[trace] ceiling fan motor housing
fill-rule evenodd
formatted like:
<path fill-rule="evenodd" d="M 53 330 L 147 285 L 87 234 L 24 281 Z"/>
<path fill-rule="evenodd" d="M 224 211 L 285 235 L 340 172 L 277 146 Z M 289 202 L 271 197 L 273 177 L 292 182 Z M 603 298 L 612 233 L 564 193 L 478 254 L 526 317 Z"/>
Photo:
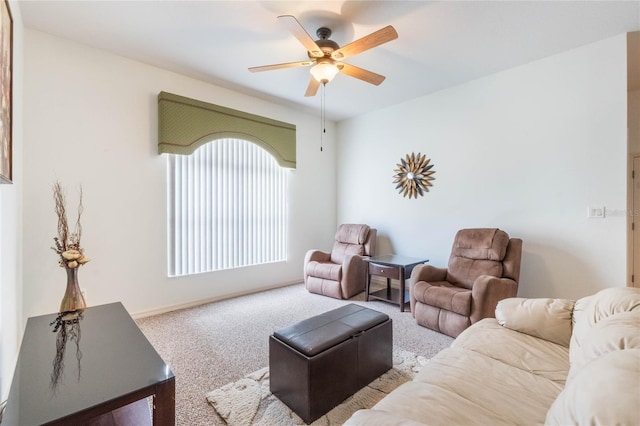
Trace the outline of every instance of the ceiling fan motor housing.
<path fill-rule="evenodd" d="M 331 29 L 324 27 L 320 27 L 316 32 L 316 34 L 319 39 L 315 41 L 316 43 L 326 55 L 330 55 L 334 51 L 339 49 L 341 47 L 334 41 L 329 39 L 332 33 Z"/>
<path fill-rule="evenodd" d="M 326 27 L 321 27 L 317 29 L 316 34 L 319 39 L 329 39 L 332 33 L 331 29 L 330 29 Z"/>

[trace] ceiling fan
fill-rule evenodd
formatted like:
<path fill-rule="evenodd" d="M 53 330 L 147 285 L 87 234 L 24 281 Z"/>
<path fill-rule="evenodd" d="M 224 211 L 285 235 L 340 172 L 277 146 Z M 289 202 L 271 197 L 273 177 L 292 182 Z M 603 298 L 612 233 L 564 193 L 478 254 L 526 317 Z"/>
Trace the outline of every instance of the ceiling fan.
<path fill-rule="evenodd" d="M 319 28 L 316 33 L 319 39 L 315 40 L 310 36 L 295 17 L 291 15 L 277 16 L 280 21 L 302 44 L 307 50 L 309 60 L 253 67 L 248 70 L 252 72 L 256 72 L 295 67 L 314 65 L 310 70 L 312 76 L 304 96 L 315 96 L 320 85 L 328 83 L 340 72 L 347 75 L 378 86 L 384 81 L 385 77 L 379 74 L 342 62 L 345 59 L 390 41 L 399 38 L 396 30 L 390 25 L 341 47 L 335 42 L 329 39 L 332 33 L 329 28 L 323 27 Z"/>

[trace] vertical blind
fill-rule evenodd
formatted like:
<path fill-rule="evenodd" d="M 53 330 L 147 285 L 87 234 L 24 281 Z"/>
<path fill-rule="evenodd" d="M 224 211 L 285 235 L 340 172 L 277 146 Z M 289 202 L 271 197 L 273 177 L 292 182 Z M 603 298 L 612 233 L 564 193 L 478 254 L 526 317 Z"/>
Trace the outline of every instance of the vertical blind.
<path fill-rule="evenodd" d="M 191 156 L 168 154 L 168 269 L 169 276 L 178 276 L 286 260 L 287 246 L 287 173 L 269 153 L 254 143 L 239 139 L 219 139 L 201 146 Z"/>

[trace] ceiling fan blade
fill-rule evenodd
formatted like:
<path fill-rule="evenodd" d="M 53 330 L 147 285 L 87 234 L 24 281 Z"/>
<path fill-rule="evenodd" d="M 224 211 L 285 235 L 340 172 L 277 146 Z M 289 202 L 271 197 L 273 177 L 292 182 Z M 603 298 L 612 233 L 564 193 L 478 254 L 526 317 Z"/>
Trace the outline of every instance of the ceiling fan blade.
<path fill-rule="evenodd" d="M 320 81 L 319 83 L 312 75 L 309 84 L 305 93 L 305 97 L 310 97 L 315 96 L 317 92 L 320 85 Z"/>
<path fill-rule="evenodd" d="M 356 66 L 344 63 L 339 63 L 341 64 L 336 64 L 342 73 L 347 75 L 364 81 L 375 85 L 379 85 L 385 80 L 385 76 L 383 76 Z"/>
<path fill-rule="evenodd" d="M 390 25 L 357 40 L 350 43 L 332 52 L 331 57 L 336 60 L 342 60 L 360 53 L 395 39 L 399 37 L 393 26 Z"/>
<path fill-rule="evenodd" d="M 284 63 L 268 65 L 263 66 L 251 67 L 250 66 L 249 71 L 253 72 L 257 72 L 287 68 L 303 66 L 307 66 L 313 64 L 313 61 L 307 60 L 308 61 L 303 61 Z"/>
<path fill-rule="evenodd" d="M 307 50 L 311 57 L 323 57 L 324 53 L 311 36 L 306 31 L 295 17 L 291 15 L 282 15 L 277 17 L 283 25 L 300 41 Z"/>

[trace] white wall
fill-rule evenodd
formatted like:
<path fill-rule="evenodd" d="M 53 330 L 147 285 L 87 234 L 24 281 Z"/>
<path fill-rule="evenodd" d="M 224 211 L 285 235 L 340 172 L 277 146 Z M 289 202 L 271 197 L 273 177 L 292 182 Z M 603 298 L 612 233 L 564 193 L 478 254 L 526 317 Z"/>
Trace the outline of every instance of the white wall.
<path fill-rule="evenodd" d="M 17 3 L 11 1 L 10 6 L 14 24 L 13 47 L 13 120 L 12 124 L 13 168 L 13 184 L 0 184 L 0 400 L 5 400 L 8 394 L 12 379 L 20 342 L 24 325 L 22 318 L 22 220 L 21 216 L 23 187 L 22 173 L 23 139 L 22 125 L 23 119 L 22 111 L 23 105 L 23 27 L 21 13 Z"/>
<path fill-rule="evenodd" d="M 63 295 L 66 281 L 65 274 L 58 267 L 55 253 L 50 249 L 57 230 L 51 186 L 57 178 L 67 189 L 71 217 L 75 216 L 77 188 L 81 183 L 84 191 L 83 246 L 92 261 L 80 269 L 79 282 L 86 292 L 89 306 L 121 300 L 129 311 L 135 314 L 301 281 L 303 258 L 307 248 L 329 248 L 336 228 L 336 204 L 335 125 L 329 122 L 324 153 L 319 152 L 320 130 L 317 117 L 218 87 L 39 32 L 27 29 L 25 36 L 24 247 L 24 308 L 26 316 L 55 312 Z M 166 91 L 291 123 L 297 125 L 297 170 L 290 172 L 290 214 L 289 261 L 179 278 L 167 278 L 166 229 L 166 158 L 157 154 L 157 93 Z"/>
<path fill-rule="evenodd" d="M 338 128 L 338 222 L 362 221 L 378 228 L 380 253 L 391 252 L 418 257 L 427 256 L 433 265 L 446 266 L 455 231 L 467 227 L 498 227 L 525 241 L 519 295 L 526 297 L 582 297 L 605 287 L 625 285 L 626 255 L 625 225 L 626 191 L 626 35 L 621 35 L 395 106 L 339 123 Z M 399 158 L 410 152 L 422 152 L 432 159 L 436 171 L 433 189 L 422 198 L 409 200 L 397 193 L 391 180 Z M 605 219 L 587 219 L 588 205 L 606 207 L 611 214 Z"/>

